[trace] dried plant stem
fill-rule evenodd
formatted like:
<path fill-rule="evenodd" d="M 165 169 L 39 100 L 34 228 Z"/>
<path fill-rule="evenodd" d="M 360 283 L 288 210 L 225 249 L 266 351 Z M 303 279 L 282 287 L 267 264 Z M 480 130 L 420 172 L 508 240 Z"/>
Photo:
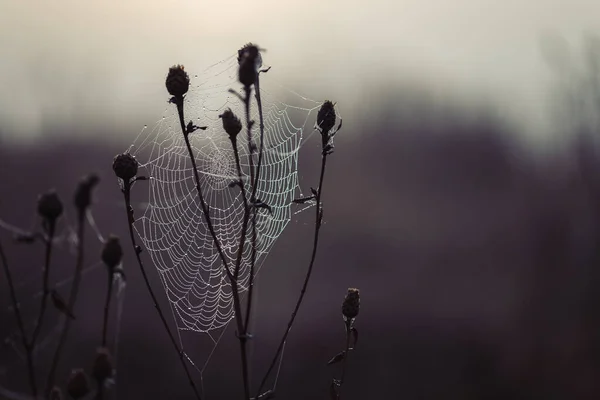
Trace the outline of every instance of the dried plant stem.
<path fill-rule="evenodd" d="M 261 394 L 261 391 L 265 385 L 268 378 L 276 364 L 285 344 L 305 295 L 312 272 L 318 247 L 320 229 L 322 224 L 322 219 L 321 200 L 325 170 L 326 169 L 327 153 L 323 153 L 322 158 L 319 184 L 315 198 L 316 202 L 315 223 L 314 237 L 311 258 L 301 291 L 289 321 L 285 332 L 281 339 L 277 350 L 273 358 L 265 375 L 262 380 L 258 390 L 256 398 Z"/>
<path fill-rule="evenodd" d="M 245 349 L 245 343 L 248 339 L 244 333 L 242 321 L 241 307 L 237 280 L 230 270 L 220 242 L 218 239 L 211 220 L 208 206 L 203 195 L 194 154 L 189 139 L 189 133 L 185 125 L 184 110 L 184 100 L 182 96 L 174 98 L 174 102 L 177 107 L 182 131 L 192 166 L 197 191 L 201 205 L 202 212 L 207 223 L 208 228 L 223 264 L 224 268 L 232 286 L 232 295 L 234 303 L 234 309 L 235 317 L 238 329 L 238 337 L 240 341 L 242 364 L 242 371 L 244 378 L 244 386 L 246 395 L 246 399 L 249 399 L 248 364 Z"/>
<path fill-rule="evenodd" d="M 137 244 L 133 228 L 134 221 L 133 210 L 131 203 L 131 182 L 125 181 L 123 187 L 124 200 L 127 212 L 128 225 L 130 238 L 136 257 L 141 272 L 146 286 L 151 297 L 155 308 L 156 309 L 173 346 L 178 354 L 181 363 L 184 369 L 190 385 L 194 392 L 197 399 L 201 400 L 200 394 L 192 378 L 184 358 L 184 354 L 177 343 L 177 342 L 160 307 L 147 275 L 141 256 L 141 247 Z"/>
<path fill-rule="evenodd" d="M 264 121 L 260 91 L 259 78 L 260 72 L 257 74 L 254 86 L 255 88 L 255 98 L 256 98 L 259 115 L 260 143 L 258 158 L 254 180 L 252 184 L 252 199 L 256 199 L 256 195 L 258 188 L 262 163 L 264 146 Z M 248 332 L 250 321 L 253 295 L 257 247 L 256 244 L 257 235 L 256 228 L 256 223 L 257 215 L 256 210 L 254 210 L 252 224 L 252 250 L 250 268 L 250 273 L 248 289 L 247 304 L 244 327 L 246 333 Z"/>
<path fill-rule="evenodd" d="M 341 397 L 341 390 L 344 382 L 346 370 L 347 360 L 349 356 L 350 350 L 350 342 L 352 323 L 352 319 L 347 319 L 345 323 L 346 333 L 346 341 L 344 353 L 344 357 L 342 363 L 342 370 L 337 391 L 337 399 L 339 400 Z"/>
<path fill-rule="evenodd" d="M 82 272 L 84 257 L 84 244 L 85 216 L 86 210 L 84 209 L 78 211 L 77 226 L 77 254 L 75 271 L 67 306 L 68 310 L 74 311 L 74 307 L 77 299 L 78 291 Z M 45 394 L 49 394 L 54 383 L 56 371 L 69 331 L 71 322 L 71 318 L 65 315 L 65 321 L 52 362 L 51 367 L 46 384 Z"/>
<path fill-rule="evenodd" d="M 47 238 L 45 238 L 46 249 L 45 250 L 45 258 L 43 274 L 43 293 L 41 301 L 40 308 L 36 324 L 30 342 L 30 346 L 33 350 L 42 328 L 43 320 L 47 307 L 47 302 L 50 291 L 49 284 L 49 270 L 55 232 L 56 224 L 55 220 L 48 221 Z"/>
<path fill-rule="evenodd" d="M 37 399 L 37 386 L 35 378 L 35 373 L 33 361 L 33 350 L 28 343 L 24 324 L 17 297 L 13 279 L 3 247 L 0 241 L 0 259 L 2 263 L 8 284 L 10 293 L 11 300 L 14 310 L 23 346 L 25 350 L 27 362 L 29 381 L 33 397 Z"/>
<path fill-rule="evenodd" d="M 108 273 L 108 284 L 106 297 L 104 309 L 103 326 L 102 335 L 102 347 L 106 347 L 107 343 L 107 335 L 108 319 L 110 307 L 110 302 L 111 302 L 114 277 L 112 273 Z"/>

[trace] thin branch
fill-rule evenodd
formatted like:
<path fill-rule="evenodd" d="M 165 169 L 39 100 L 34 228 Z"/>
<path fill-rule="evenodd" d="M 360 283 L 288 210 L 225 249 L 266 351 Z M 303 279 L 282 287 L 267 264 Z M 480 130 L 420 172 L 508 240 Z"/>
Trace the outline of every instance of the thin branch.
<path fill-rule="evenodd" d="M 14 283 L 7 259 L 1 241 L 0 244 L 0 259 L 3 265 L 9 288 L 12 303 L 20 332 L 22 343 L 25 349 L 27 361 L 29 381 L 34 399 L 37 398 L 37 386 L 35 378 L 35 372 L 33 362 L 33 352 L 28 343 L 24 324 L 14 285 Z"/>
<path fill-rule="evenodd" d="M 244 327 L 245 333 L 247 334 L 249 327 L 253 295 L 255 272 L 256 257 L 257 249 L 256 242 L 257 238 L 256 225 L 257 213 L 255 208 L 254 210 L 252 224 L 252 250 L 250 268 L 250 272 L 245 320 Z M 257 73 L 255 84 L 255 98 L 256 98 L 259 115 L 260 141 L 258 160 L 255 177 L 252 187 L 252 192 L 251 199 L 255 200 L 259 182 L 264 150 L 264 121 L 259 81 L 259 73 Z"/>
<path fill-rule="evenodd" d="M 320 229 L 322 224 L 321 195 L 322 197 L 323 184 L 327 158 L 327 153 L 323 151 L 322 158 L 320 176 L 318 189 L 316 195 L 315 227 L 312 253 L 309 265 L 302 288 L 294 309 L 292 313 L 285 332 L 280 342 L 277 350 L 265 375 L 262 380 L 258 390 L 256 398 L 261 394 L 261 390 L 265 385 L 268 378 L 272 371 L 285 344 L 305 295 L 312 272 L 317 253 Z"/>
<path fill-rule="evenodd" d="M 50 291 L 49 284 L 49 273 L 51 257 L 53 246 L 56 224 L 56 220 L 48 220 L 48 237 L 44 239 L 46 247 L 45 252 L 45 258 L 43 274 L 43 294 L 41 300 L 40 308 L 37 320 L 30 343 L 30 346 L 33 350 L 42 328 L 43 320 L 47 307 L 47 302 Z"/>
<path fill-rule="evenodd" d="M 342 386 L 344 382 L 348 357 L 350 352 L 350 343 L 351 331 L 353 319 L 347 319 L 345 323 L 346 333 L 346 342 L 345 347 L 344 358 L 342 362 L 342 371 L 340 380 L 337 389 L 337 399 L 339 400 L 341 397 L 341 392 Z"/>
<path fill-rule="evenodd" d="M 249 392 L 247 380 L 247 357 L 245 351 L 245 344 L 247 337 L 243 333 L 243 326 L 241 308 L 237 279 L 235 278 L 230 270 L 220 242 L 217 236 L 210 216 L 209 209 L 202 192 L 196 161 L 189 139 L 189 135 L 184 120 L 184 100 L 183 96 L 174 96 L 173 101 L 177 107 L 182 131 L 192 166 L 197 191 L 201 205 L 202 212 L 205 218 L 210 233 L 218 253 L 222 261 L 225 270 L 232 287 L 232 295 L 234 303 L 234 309 L 235 317 L 238 328 L 238 337 L 240 341 L 241 351 L 242 365 L 246 391 L 248 392 L 246 398 L 249 399 Z"/>
<path fill-rule="evenodd" d="M 177 343 L 175 338 L 170 329 L 167 321 L 159 305 L 158 301 L 152 288 L 141 258 L 141 247 L 137 244 L 133 228 L 134 221 L 133 208 L 131 204 L 131 182 L 124 181 L 123 190 L 124 198 L 127 214 L 129 233 L 132 246 L 146 286 L 151 297 L 155 308 L 156 309 L 173 346 L 177 352 L 181 363 L 184 369 L 189 382 L 194 392 L 197 399 L 201 400 L 201 397 L 190 373 L 184 358 L 184 354 Z"/>
<path fill-rule="evenodd" d="M 71 288 L 67 309 L 73 312 L 77 298 L 84 258 L 84 243 L 85 217 L 86 209 L 78 209 L 77 228 L 77 254 L 74 278 Z M 65 321 L 53 359 L 46 384 L 46 389 L 45 393 L 48 394 L 54 385 L 56 370 L 69 332 L 71 321 L 72 319 L 65 315 Z"/>
<path fill-rule="evenodd" d="M 110 307 L 110 302 L 111 302 L 114 277 L 112 272 L 109 272 L 108 277 L 108 283 L 107 292 L 104 309 L 103 325 L 102 336 L 102 347 L 106 347 L 107 343 L 107 335 L 108 319 Z"/>

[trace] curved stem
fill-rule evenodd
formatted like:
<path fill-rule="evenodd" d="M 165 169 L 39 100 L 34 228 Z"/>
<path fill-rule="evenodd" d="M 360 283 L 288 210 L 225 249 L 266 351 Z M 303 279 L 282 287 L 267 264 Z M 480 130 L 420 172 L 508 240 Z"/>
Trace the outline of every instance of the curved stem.
<path fill-rule="evenodd" d="M 30 342 L 30 346 L 33 350 L 40 333 L 43 322 L 43 320 L 47 307 L 47 302 L 50 291 L 49 286 L 49 270 L 56 225 L 55 221 L 49 221 L 48 230 L 48 236 L 46 240 L 45 260 L 43 274 L 43 296 L 42 294 L 40 309 L 32 337 Z"/>
<path fill-rule="evenodd" d="M 349 358 L 350 341 L 352 322 L 351 318 L 345 321 L 346 335 L 346 340 L 344 358 L 342 362 L 342 371 L 341 376 L 337 390 L 337 399 L 339 400 L 341 397 L 341 392 L 342 386 L 344 382 L 347 362 L 348 356 Z"/>
<path fill-rule="evenodd" d="M 245 350 L 246 335 L 243 334 L 243 330 L 241 308 L 237 279 L 235 278 L 230 270 L 220 242 L 217 236 L 210 216 L 209 209 L 204 197 L 201 186 L 194 154 L 190 143 L 187 129 L 185 124 L 184 111 L 184 97 L 175 97 L 174 101 L 177 107 L 179 116 L 180 124 L 190 159 L 192 164 L 194 177 L 197 191 L 201 205 L 202 212 L 205 218 L 210 233 L 225 270 L 228 278 L 232 286 L 232 295 L 234 303 L 234 309 L 235 317 L 238 328 L 238 336 L 240 343 L 245 392 L 248 392 L 247 399 L 249 399 L 249 392 L 247 366 L 247 358 Z"/>
<path fill-rule="evenodd" d="M 201 400 L 201 397 L 194 382 L 184 359 L 184 353 L 179 347 L 162 311 L 159 305 L 155 294 L 152 288 L 141 258 L 141 247 L 137 245 L 133 228 L 134 221 L 133 210 L 131 203 L 131 182 L 124 182 L 124 186 L 123 190 L 124 198 L 127 214 L 129 233 L 130 238 L 136 257 L 141 272 L 146 286 L 151 297 L 155 308 L 156 309 L 173 346 L 177 352 L 181 363 L 184 369 L 190 385 L 194 392 L 197 399 Z"/>
<path fill-rule="evenodd" d="M 257 399 L 260 393 L 273 369 L 285 344 L 305 295 L 312 272 L 317 253 L 320 229 L 322 224 L 321 205 L 321 198 L 322 194 L 324 177 L 326 166 L 327 155 L 325 152 L 322 156 L 321 170 L 320 173 L 319 184 L 316 197 L 316 204 L 315 227 L 313 245 L 311 257 L 309 265 L 302 288 L 284 334 L 280 341 L 278 348 L 265 375 L 262 380 L 257 393 Z"/>
<path fill-rule="evenodd" d="M 102 347 L 106 347 L 107 343 L 107 336 L 108 318 L 111 300 L 112 296 L 113 282 L 113 276 L 112 272 L 109 272 L 107 292 L 104 309 L 103 327 L 102 336 Z"/>
<path fill-rule="evenodd" d="M 25 350 L 27 361 L 29 381 L 34 399 L 37 398 L 37 387 L 33 362 L 33 350 L 28 344 L 23 320 L 13 281 L 12 276 L 4 250 L 1 241 L 0 243 L 0 257 L 8 283 L 11 301 L 14 308 L 18 326 L 20 333 L 23 346 Z"/>
<path fill-rule="evenodd" d="M 260 144 L 256 172 L 252 188 L 252 199 L 256 199 L 256 195 L 258 188 L 262 163 L 264 147 L 264 121 L 261 96 L 260 92 L 259 73 L 257 73 L 255 84 L 255 95 L 259 114 Z M 252 249 L 248 290 L 248 296 L 244 327 L 245 332 L 247 333 L 249 326 L 252 306 L 254 283 L 255 267 L 257 251 L 256 241 L 257 237 L 256 226 L 257 213 L 254 209 L 252 224 Z"/>
<path fill-rule="evenodd" d="M 71 288 L 67 308 L 73 312 L 75 303 L 77 298 L 84 258 L 84 232 L 85 226 L 84 219 L 86 210 L 79 210 L 77 222 L 77 237 L 78 241 L 77 246 L 77 255 L 74 278 Z M 65 315 L 65 321 L 53 359 L 46 384 L 46 394 L 50 393 L 50 391 L 54 383 L 56 371 L 70 328 L 71 320 L 72 319 Z"/>

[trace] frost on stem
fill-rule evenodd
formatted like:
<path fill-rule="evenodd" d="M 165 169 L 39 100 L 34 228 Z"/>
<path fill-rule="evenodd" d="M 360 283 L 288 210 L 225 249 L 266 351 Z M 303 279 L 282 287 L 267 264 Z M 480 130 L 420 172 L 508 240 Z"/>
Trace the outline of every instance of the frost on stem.
<path fill-rule="evenodd" d="M 169 93 L 174 97 L 178 98 L 182 98 L 187 92 L 189 88 L 190 80 L 188 74 L 184 70 L 184 65 L 173 65 L 169 70 L 166 80 L 166 87 Z"/>
<path fill-rule="evenodd" d="M 116 176 L 121 179 L 125 182 L 128 182 L 136 176 L 137 174 L 139 164 L 134 156 L 133 156 L 127 152 L 118 155 L 114 157 L 113 164 L 112 168 Z"/>

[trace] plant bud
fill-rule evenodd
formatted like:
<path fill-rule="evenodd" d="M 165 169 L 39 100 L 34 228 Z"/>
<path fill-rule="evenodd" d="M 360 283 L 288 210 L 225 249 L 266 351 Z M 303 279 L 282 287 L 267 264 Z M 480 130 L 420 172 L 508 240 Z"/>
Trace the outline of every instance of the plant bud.
<path fill-rule="evenodd" d="M 121 179 L 125 182 L 129 182 L 133 178 L 136 176 L 138 169 L 138 163 L 134 156 L 133 156 L 127 152 L 125 153 L 119 154 L 114 158 L 112 167 L 114 172 L 117 177 Z"/>
<path fill-rule="evenodd" d="M 77 187 L 74 198 L 74 202 L 76 207 L 81 212 L 85 211 L 91 204 L 92 193 L 92 189 L 97 185 L 99 181 L 99 177 L 94 174 L 83 177 Z"/>
<path fill-rule="evenodd" d="M 251 43 L 248 43 L 238 51 L 238 64 L 241 65 L 244 58 L 248 58 L 254 63 L 256 71 L 260 69 L 262 65 L 262 57 L 259 48 L 255 45 Z"/>
<path fill-rule="evenodd" d="M 248 87 L 254 84 L 256 80 L 257 75 L 257 71 L 255 66 L 254 61 L 247 57 L 243 57 L 242 61 L 240 64 L 238 74 L 239 81 L 246 87 Z"/>
<path fill-rule="evenodd" d="M 353 288 L 348 288 L 348 290 L 342 305 L 342 312 L 343 316 L 347 319 L 352 319 L 356 317 L 359 312 L 360 302 L 359 289 Z"/>
<path fill-rule="evenodd" d="M 88 378 L 85 373 L 83 369 L 74 369 L 72 372 L 67 384 L 67 392 L 69 396 L 76 400 L 80 399 L 87 395 L 90 391 L 90 386 Z"/>
<path fill-rule="evenodd" d="M 38 214 L 48 221 L 55 221 L 62 214 L 63 210 L 63 205 L 61 201 L 56 192 L 52 190 L 39 196 L 38 200 L 38 204 L 37 208 Z"/>
<path fill-rule="evenodd" d="M 228 108 L 219 116 L 222 120 L 224 129 L 229 136 L 233 141 L 236 137 L 242 129 L 242 125 L 240 119 Z"/>
<path fill-rule="evenodd" d="M 49 400 L 62 400 L 63 398 L 62 393 L 59 387 L 55 386 L 51 391 L 49 395 Z"/>
<path fill-rule="evenodd" d="M 330 100 L 326 100 L 321 107 L 318 112 L 317 119 L 317 126 L 320 128 L 322 135 L 327 135 L 333 128 L 335 124 L 336 120 L 336 115 L 334 105 Z"/>
<path fill-rule="evenodd" d="M 184 65 L 173 65 L 169 70 L 166 80 L 166 87 L 168 91 L 172 96 L 180 98 L 188 92 L 189 86 L 190 81 L 187 72 L 184 71 Z"/>
<path fill-rule="evenodd" d="M 106 240 L 101 254 L 101 258 L 105 265 L 112 271 L 120 264 L 122 259 L 123 253 L 122 248 L 120 244 L 119 237 L 112 235 Z"/>
<path fill-rule="evenodd" d="M 95 379 L 99 382 L 103 382 L 107 379 L 111 378 L 113 374 L 113 366 L 112 357 L 108 349 L 103 347 L 97 349 L 96 357 L 94 362 L 92 374 Z"/>

